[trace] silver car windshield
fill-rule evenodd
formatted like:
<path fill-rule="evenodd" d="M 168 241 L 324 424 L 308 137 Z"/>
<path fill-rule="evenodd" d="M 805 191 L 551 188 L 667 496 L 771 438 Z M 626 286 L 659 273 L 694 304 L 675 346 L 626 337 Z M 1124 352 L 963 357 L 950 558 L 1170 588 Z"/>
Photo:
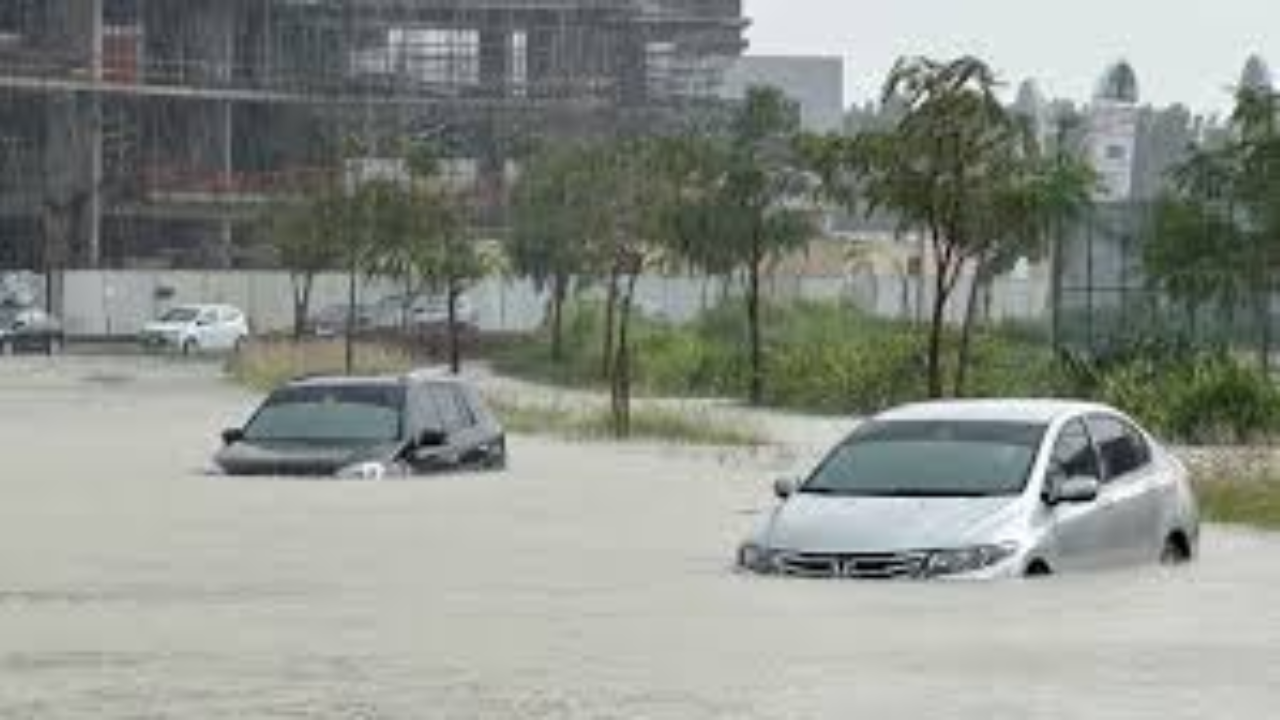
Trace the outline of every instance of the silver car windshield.
<path fill-rule="evenodd" d="M 245 439 L 252 442 L 287 442 L 316 444 L 365 445 L 397 441 L 402 436 L 403 428 L 402 418 L 405 392 L 401 387 L 365 386 L 287 388 L 275 393 L 245 428 Z"/>
<path fill-rule="evenodd" d="M 829 456 L 814 475 L 801 489 L 801 493 L 869 497 L 981 497 L 1018 495 L 1025 489 L 1038 450 L 1047 428 L 1038 424 L 1005 422 L 949 421 L 900 421 L 868 424 L 858 430 Z"/>

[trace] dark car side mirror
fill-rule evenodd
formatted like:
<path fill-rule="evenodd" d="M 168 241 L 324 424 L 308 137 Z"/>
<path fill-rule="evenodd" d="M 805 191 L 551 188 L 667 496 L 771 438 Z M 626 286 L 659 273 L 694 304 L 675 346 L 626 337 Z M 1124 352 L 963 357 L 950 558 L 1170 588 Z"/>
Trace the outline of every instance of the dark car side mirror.
<path fill-rule="evenodd" d="M 225 446 L 231 446 L 239 443 L 243 441 L 245 437 L 245 433 L 243 429 L 238 428 L 226 429 L 222 434 L 222 439 Z"/>
<path fill-rule="evenodd" d="M 439 447 L 447 445 L 449 439 L 448 435 L 445 431 L 438 429 L 426 429 L 421 432 L 417 439 L 417 447 Z"/>
<path fill-rule="evenodd" d="M 780 500 L 786 500 L 796 493 L 798 481 L 792 478 L 778 478 L 774 484 L 774 494 Z"/>

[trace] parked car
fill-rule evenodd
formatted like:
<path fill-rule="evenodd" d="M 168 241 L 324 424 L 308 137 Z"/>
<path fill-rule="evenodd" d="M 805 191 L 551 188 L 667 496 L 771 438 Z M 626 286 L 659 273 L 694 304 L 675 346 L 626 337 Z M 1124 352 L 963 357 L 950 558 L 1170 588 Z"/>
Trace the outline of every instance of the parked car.
<path fill-rule="evenodd" d="M 349 307 L 345 304 L 338 304 L 324 307 L 314 314 L 309 322 L 312 334 L 320 338 L 330 338 L 344 336 L 347 330 L 347 319 L 349 314 Z M 355 331 L 359 334 L 367 333 L 373 329 L 375 325 L 374 321 L 375 317 L 374 309 L 371 305 L 359 304 L 355 306 Z"/>
<path fill-rule="evenodd" d="M 38 351 L 50 354 L 63 348 L 65 344 L 64 330 L 61 323 L 57 318 L 41 309 L 35 308 L 0 307 L 0 354 L 10 354 L 26 351 Z"/>
<path fill-rule="evenodd" d="M 145 348 L 178 350 L 187 355 L 206 352 L 238 351 L 251 335 L 246 316 L 240 309 L 227 305 L 181 305 L 168 310 L 157 320 L 144 326 L 139 339 Z"/>
<path fill-rule="evenodd" d="M 914 405 L 891 411 L 860 425 L 802 482 L 779 481 L 775 489 L 782 502 L 739 550 L 738 565 L 760 573 L 823 578 L 988 578 L 1024 576 L 1151 562 L 1184 563 L 1196 556 L 1199 531 L 1198 509 L 1184 466 L 1130 418 L 1107 406 L 1061 401 L 974 401 Z"/>
<path fill-rule="evenodd" d="M 215 455 L 215 464 L 225 474 L 241 476 L 310 476 L 371 480 L 466 469 L 503 469 L 507 463 L 506 435 L 473 386 L 452 378 L 422 371 L 401 377 L 346 378 L 320 377 L 296 381 L 272 393 L 243 428 L 230 429 L 223 434 L 224 447 Z"/>
<path fill-rule="evenodd" d="M 448 300 L 442 296 L 418 296 L 407 302 L 404 295 L 393 295 L 385 297 L 374 306 L 372 311 L 375 325 L 381 330 L 399 330 L 406 327 L 410 330 L 429 330 L 443 327 L 448 324 Z M 465 295 L 458 298 L 456 306 L 456 319 L 460 324 L 475 327 L 479 321 L 479 312 Z"/>

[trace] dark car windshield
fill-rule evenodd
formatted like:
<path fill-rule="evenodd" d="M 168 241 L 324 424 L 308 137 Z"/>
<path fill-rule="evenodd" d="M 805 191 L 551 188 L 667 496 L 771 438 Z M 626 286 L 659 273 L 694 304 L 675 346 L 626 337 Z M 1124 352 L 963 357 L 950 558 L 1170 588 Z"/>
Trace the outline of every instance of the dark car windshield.
<path fill-rule="evenodd" d="M 274 441 L 354 445 L 371 444 L 398 440 L 403 434 L 402 419 L 405 393 L 402 387 L 369 385 L 365 386 L 298 387 L 280 390 L 271 396 L 245 429 L 245 438 L 250 441 Z"/>
<path fill-rule="evenodd" d="M 900 421 L 868 424 L 856 432 L 830 455 L 802 489 L 802 493 L 873 497 L 959 497 L 1010 496 L 1020 494 L 1025 487 L 1038 449 L 1046 430 L 1045 425 L 1010 422 L 946 421 Z"/>
<path fill-rule="evenodd" d="M 194 321 L 198 315 L 198 311 L 193 308 L 174 308 L 167 312 L 160 318 L 161 322 L 170 323 L 186 323 Z"/>

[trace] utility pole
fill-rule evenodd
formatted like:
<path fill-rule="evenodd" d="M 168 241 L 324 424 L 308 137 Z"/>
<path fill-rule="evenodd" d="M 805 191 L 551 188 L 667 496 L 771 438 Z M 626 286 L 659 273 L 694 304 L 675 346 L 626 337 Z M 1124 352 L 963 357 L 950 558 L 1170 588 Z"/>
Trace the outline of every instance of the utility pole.
<path fill-rule="evenodd" d="M 88 224 L 88 243 L 87 264 L 94 269 L 100 266 L 102 254 L 101 233 L 102 229 L 104 164 L 104 143 L 102 82 L 104 78 L 104 36 L 105 32 L 103 0 L 92 0 L 88 29 L 89 33 L 90 73 L 93 89 L 89 99 L 89 133 L 88 144 L 90 173 L 86 213 Z"/>

